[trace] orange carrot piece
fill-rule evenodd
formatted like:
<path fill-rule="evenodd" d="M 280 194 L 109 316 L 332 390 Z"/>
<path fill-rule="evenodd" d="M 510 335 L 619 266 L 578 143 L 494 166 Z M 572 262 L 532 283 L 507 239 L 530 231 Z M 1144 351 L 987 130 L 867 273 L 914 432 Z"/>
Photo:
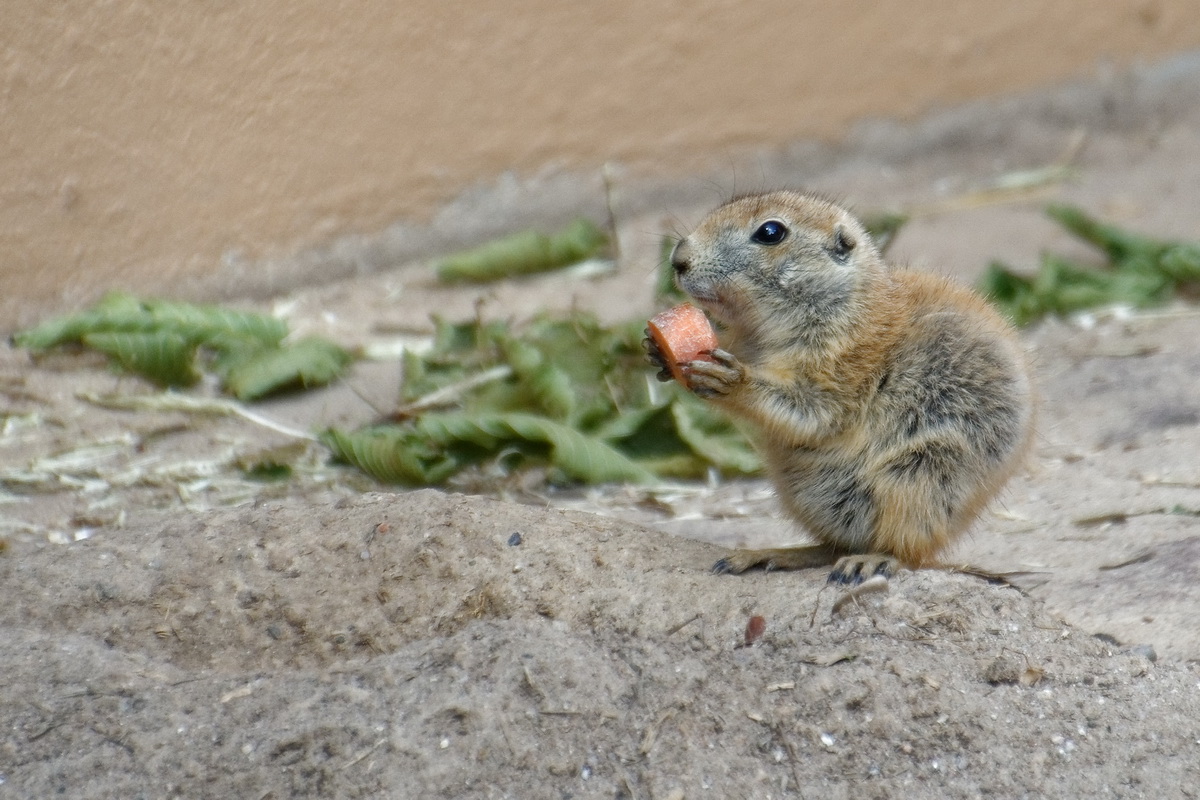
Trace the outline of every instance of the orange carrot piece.
<path fill-rule="evenodd" d="M 658 347 L 675 379 L 685 384 L 683 367 L 692 361 L 705 358 L 703 353 L 717 348 L 718 344 L 715 333 L 703 311 L 692 305 L 686 303 L 656 314 L 648 323 L 648 332 Z"/>

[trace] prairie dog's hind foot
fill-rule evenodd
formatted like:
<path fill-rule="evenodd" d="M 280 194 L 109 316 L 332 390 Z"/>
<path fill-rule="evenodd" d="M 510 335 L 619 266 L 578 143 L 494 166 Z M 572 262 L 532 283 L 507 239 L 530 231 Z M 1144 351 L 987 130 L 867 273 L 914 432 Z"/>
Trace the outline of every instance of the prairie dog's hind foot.
<path fill-rule="evenodd" d="M 838 559 L 828 577 L 828 583 L 847 584 L 858 584 L 874 576 L 892 577 L 903 565 L 900 560 L 890 555 L 878 553 L 846 555 Z"/>
<path fill-rule="evenodd" d="M 762 567 L 764 571 L 805 569 L 834 565 L 826 582 L 846 585 L 855 585 L 875 576 L 891 577 L 905 565 L 894 556 L 881 553 L 839 555 L 839 551 L 826 546 L 816 545 L 760 550 L 737 550 L 715 562 L 711 569 L 714 574 L 739 574 L 756 567 Z"/>
<path fill-rule="evenodd" d="M 802 569 L 825 566 L 834 563 L 837 558 L 837 552 L 826 546 L 815 545 L 761 550 L 737 550 L 715 562 L 711 570 L 715 574 L 739 574 L 749 569 L 760 566 L 766 571 Z"/>

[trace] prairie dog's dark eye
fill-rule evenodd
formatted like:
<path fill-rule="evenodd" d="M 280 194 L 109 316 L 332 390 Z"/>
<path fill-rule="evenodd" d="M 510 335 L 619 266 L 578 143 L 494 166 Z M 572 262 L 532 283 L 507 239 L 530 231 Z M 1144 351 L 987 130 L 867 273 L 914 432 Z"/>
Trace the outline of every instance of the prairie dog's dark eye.
<path fill-rule="evenodd" d="M 783 241 L 786 237 L 788 233 L 787 227 L 781 222 L 777 220 L 768 220 L 761 225 L 751 236 L 751 240 L 757 243 L 767 245 L 774 245 Z"/>

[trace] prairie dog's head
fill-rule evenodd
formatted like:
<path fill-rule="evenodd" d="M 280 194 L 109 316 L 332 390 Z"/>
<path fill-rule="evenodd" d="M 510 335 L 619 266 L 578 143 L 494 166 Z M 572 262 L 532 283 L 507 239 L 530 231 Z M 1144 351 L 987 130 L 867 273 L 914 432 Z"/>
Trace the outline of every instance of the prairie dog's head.
<path fill-rule="evenodd" d="M 854 315 L 854 305 L 862 300 L 863 290 L 884 272 L 882 257 L 861 223 L 845 210 L 825 200 L 789 191 L 779 191 L 735 199 L 711 212 L 692 233 L 678 243 L 670 257 L 678 286 L 737 336 L 748 337 L 763 344 L 783 340 L 814 344 L 847 324 Z"/>

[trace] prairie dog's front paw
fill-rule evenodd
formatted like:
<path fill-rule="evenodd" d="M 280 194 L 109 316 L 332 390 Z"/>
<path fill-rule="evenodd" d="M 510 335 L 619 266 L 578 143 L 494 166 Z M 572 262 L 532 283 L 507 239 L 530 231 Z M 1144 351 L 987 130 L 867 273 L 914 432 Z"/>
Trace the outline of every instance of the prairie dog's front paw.
<path fill-rule="evenodd" d="M 722 349 L 715 349 L 708 354 L 712 360 L 698 359 L 690 362 L 683 368 L 688 388 L 699 396 L 707 398 L 717 398 L 727 396 L 739 386 L 746 382 L 746 369 L 734 355 Z"/>
<path fill-rule="evenodd" d="M 649 328 L 645 330 L 646 337 L 641 341 L 646 352 L 649 363 L 660 370 L 655 377 L 661 382 L 667 382 L 673 379 L 673 375 L 665 357 L 657 343 L 651 335 Z"/>

